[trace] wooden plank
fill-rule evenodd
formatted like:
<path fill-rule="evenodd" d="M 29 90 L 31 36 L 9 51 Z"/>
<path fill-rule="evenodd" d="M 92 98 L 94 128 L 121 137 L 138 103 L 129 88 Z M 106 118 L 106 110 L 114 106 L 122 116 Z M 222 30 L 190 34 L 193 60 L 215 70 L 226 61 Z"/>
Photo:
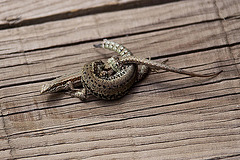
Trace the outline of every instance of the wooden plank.
<path fill-rule="evenodd" d="M 202 110 L 195 110 L 198 114 L 176 112 L 178 113 L 169 113 L 161 114 L 161 116 L 152 116 L 122 121 L 83 127 L 79 126 L 74 128 L 70 125 L 68 130 L 65 129 L 53 132 L 48 132 L 44 134 L 40 130 L 38 134 L 24 135 L 17 138 L 12 138 L 12 143 L 16 147 L 15 154 L 19 157 L 24 157 L 51 158 L 59 156 L 66 156 L 70 158 L 77 158 L 76 157 L 83 158 L 100 155 L 104 158 L 110 156 L 115 157 L 121 157 L 130 152 L 129 157 L 132 157 L 133 152 L 141 157 L 142 152 L 150 151 L 160 158 L 181 156 L 196 158 L 200 155 L 204 157 L 214 155 L 214 154 L 221 155 L 236 153 L 238 145 L 238 140 L 239 134 L 237 115 L 236 111 L 222 111 L 227 106 L 221 105 L 220 108 L 208 107 L 205 108 L 206 113 L 198 113 Z M 191 152 L 198 150 L 198 154 L 196 156 L 188 155 L 189 147 L 194 147 Z M 206 146 L 211 147 L 216 146 L 220 147 L 216 150 L 212 148 L 211 152 L 206 152 L 207 148 Z M 211 106 L 217 101 L 212 99 L 208 105 Z M 230 110 L 230 107 L 235 108 L 233 105 L 226 104 Z M 174 151 L 176 147 L 179 151 L 177 155 Z M 192 104 L 188 105 L 199 105 L 199 101 Z M 62 128 L 61 126 L 55 126 L 56 130 Z M 44 156 L 47 151 L 51 155 Z M 77 120 L 77 122 L 72 122 L 76 124 L 82 120 Z M 183 106 L 179 105 L 175 107 L 181 108 Z M 228 114 L 228 117 L 223 117 L 226 113 Z M 31 123 L 29 120 L 24 123 Z M 109 148 L 109 150 L 104 150 L 104 148 Z M 108 134 L 104 133 L 108 130 Z M 66 149 L 68 152 L 64 153 Z M 212 110 L 216 111 L 208 112 Z M 127 133 L 125 127 L 127 127 Z M 214 106 L 217 107 L 216 103 Z"/>
<path fill-rule="evenodd" d="M 240 5 L 238 0 L 216 0 L 218 1 L 214 1 L 215 5 L 216 5 L 216 9 L 219 14 L 219 17 L 225 20 L 226 22 L 229 19 L 234 19 L 238 17 L 239 15 Z"/>
<path fill-rule="evenodd" d="M 204 0 L 202 1 L 187 1 L 181 2 L 181 5 L 169 4 L 143 8 L 136 10 L 122 11 L 114 12 L 110 14 L 106 13 L 102 14 L 85 16 L 77 18 L 43 24 L 1 31 L 0 44 L 0 52 L 3 56 L 8 53 L 20 52 L 37 49 L 66 44 L 79 43 L 86 40 L 97 39 L 107 37 L 125 35 L 154 30 L 158 30 L 190 24 L 199 23 L 205 21 L 213 21 L 219 19 L 218 14 L 223 14 L 223 18 L 233 16 L 235 12 L 226 12 L 230 14 L 225 15 L 225 11 L 228 6 L 238 6 L 235 0 L 229 0 L 230 4 L 224 5 L 218 1 L 217 1 L 223 9 L 223 13 L 218 13 L 222 11 L 216 11 L 216 4 L 211 0 Z M 111 24 L 118 17 L 127 17 L 119 19 L 115 23 Z M 193 8 L 190 10 L 183 9 L 184 7 Z M 173 24 L 170 18 L 175 19 Z M 178 12 L 173 12 L 173 10 L 178 10 Z M 136 26 L 136 24 L 141 24 L 141 26 Z M 169 17 L 169 12 L 171 13 L 171 17 Z M 161 19 L 159 19 L 159 15 L 161 15 Z M 205 16 L 201 14 L 203 12 Z"/>
<path fill-rule="evenodd" d="M 111 14 L 105 13 L 80 17 L 59 21 L 50 22 L 37 25 L 23 27 L 7 30 L 0 31 L 1 36 L 0 39 L 0 50 L 1 56 L 9 56 L 8 53 L 14 53 L 25 52 L 38 49 L 42 49 L 56 46 L 67 45 L 80 44 L 87 41 L 91 41 L 109 37 L 114 37 L 147 32 L 157 30 L 161 30 L 174 27 L 197 23 L 204 21 L 212 21 L 217 19 L 217 13 L 211 11 L 215 8 L 214 4 L 208 3 L 212 0 L 206 0 L 202 1 L 187 1 L 180 5 L 171 4 L 165 5 L 161 5 L 136 9 L 113 12 Z M 185 7 L 192 8 L 192 10 L 186 10 Z M 204 16 L 198 12 L 202 13 L 202 12 L 206 13 Z M 173 10 L 179 10 L 179 12 L 173 12 Z M 171 19 L 177 19 L 172 23 Z M 171 17 L 169 16 L 169 12 L 171 12 Z M 187 18 L 181 18 L 183 17 L 189 17 Z"/>
<path fill-rule="evenodd" d="M 94 0 L 89 1 L 77 0 L 72 0 L 71 3 L 61 0 L 54 0 L 50 1 L 44 0 L 40 1 L 32 1 L 28 0 L 16 1 L 6 0 L 0 2 L 1 6 L 0 23 L 0 28 L 4 26 L 13 26 L 21 23 L 21 25 L 25 24 L 27 20 L 29 25 L 32 23 L 42 23 L 42 21 L 46 21 L 70 18 L 78 16 L 86 15 L 87 14 L 91 14 L 108 11 L 108 12 L 121 9 L 127 9 L 135 7 L 140 7 L 148 5 L 153 5 L 173 2 L 177 0 L 170 0 L 166 1 L 162 0 L 160 1 L 154 0 L 148 1 L 150 0 L 120 0 L 116 1 L 108 0 L 100 0 L 102 1 Z M 237 10 L 239 9 L 239 5 L 236 0 L 232 0 L 224 1 L 220 0 L 215 2 L 217 6 L 222 13 L 219 17 L 225 18 L 237 14 Z M 228 10 L 233 7 L 235 9 Z M 41 17 L 43 20 L 40 21 Z M 230 6 L 232 7 L 225 7 Z"/>
<path fill-rule="evenodd" d="M 71 70 L 78 70 L 84 63 L 94 59 L 105 58 L 112 56 L 112 53 L 104 50 L 95 50 L 92 45 L 100 42 L 91 43 L 83 44 L 67 47 L 57 48 L 46 50 L 33 52 L 21 53 L 9 58 L 1 60 L 2 67 L 7 68 L 0 73 L 3 74 L 1 86 L 10 86 L 15 84 L 17 78 L 19 82 L 34 81 L 60 75 L 68 72 Z M 141 57 L 149 57 L 147 56 L 158 58 L 177 55 L 180 54 L 186 54 L 199 51 L 197 50 L 212 48 L 227 45 L 225 41 L 225 37 L 221 35 L 221 29 L 219 26 L 219 22 L 208 23 L 208 26 L 202 24 L 169 30 L 159 31 L 133 36 L 127 38 L 115 39 L 120 43 L 124 43 L 129 48 L 134 51 L 135 55 Z M 168 64 L 172 64 L 177 67 L 183 67 L 182 63 L 191 63 L 184 60 L 181 62 L 171 62 Z M 199 29 L 203 30 L 204 36 L 197 34 Z M 206 63 L 212 63 L 219 60 L 212 57 L 211 62 L 205 62 Z M 9 74 L 11 70 L 15 70 L 16 74 Z M 44 61 L 44 67 L 40 67 L 43 61 Z M 206 29 L 211 28 L 211 33 Z M 185 37 L 187 33 L 189 37 Z M 170 35 L 173 39 L 169 39 Z M 205 61 L 201 61 L 200 64 Z M 5 97 L 7 94 L 5 91 Z M 214 38 L 209 39 L 210 37 Z M 16 72 L 21 71 L 23 72 Z"/>
<path fill-rule="evenodd" d="M 21 26 L 37 24 L 46 22 L 51 21 L 76 17 L 90 14 L 94 14 L 104 12 L 109 12 L 124 9 L 129 9 L 135 7 L 141 7 L 149 5 L 154 5 L 163 3 L 167 3 L 163 1 L 151 0 L 119 0 L 115 1 L 109 0 L 100 0 L 102 1 L 96 0 L 87 1 L 81 0 L 71 0 L 71 4 L 67 1 L 61 0 L 52 0 L 50 1 L 46 0 L 38 1 L 26 0 L 18 1 L 6 0 L 0 2 L 1 7 L 0 22 L 0 28 L 5 29 L 11 27 L 17 27 Z M 168 3 L 176 0 L 166 1 Z"/>
<path fill-rule="evenodd" d="M 124 114 L 124 117 L 129 118 L 135 117 L 134 119 L 140 119 L 136 117 L 138 117 L 144 116 L 143 115 L 147 116 L 151 116 L 151 114 L 156 113 L 162 114 L 160 113 L 163 112 L 163 113 L 170 112 L 174 112 L 173 108 L 168 109 L 168 107 L 174 105 L 174 103 L 182 103 L 186 105 L 185 107 L 179 107 L 183 109 L 180 112 L 183 112 L 186 108 L 185 113 L 190 106 L 194 106 L 194 107 L 190 109 L 195 110 L 194 112 L 198 111 L 202 107 L 201 105 L 203 105 L 202 102 L 204 100 L 200 100 L 196 102 L 200 102 L 200 106 L 196 107 L 196 105 L 190 105 L 186 102 L 182 101 L 179 102 L 175 101 L 183 98 L 186 98 L 182 100 L 187 101 L 189 98 L 190 102 L 193 97 L 188 94 L 185 93 L 191 93 L 196 98 L 202 99 L 207 98 L 207 97 L 212 95 L 217 97 L 219 96 L 223 96 L 224 98 L 224 95 L 229 87 L 233 87 L 232 89 L 230 88 L 230 93 L 236 90 L 236 87 L 239 86 L 239 82 L 235 80 L 233 83 L 229 83 L 230 81 L 223 83 L 219 84 L 215 84 L 215 87 L 211 88 L 209 86 L 211 85 L 207 85 L 207 87 L 201 88 L 204 86 L 198 86 L 194 87 L 188 91 L 186 86 L 183 85 L 189 84 L 193 85 L 193 86 L 197 84 L 196 82 L 194 83 L 195 80 L 187 79 L 183 79 L 180 83 L 177 83 L 177 80 L 174 81 L 169 88 L 169 85 L 163 83 L 162 81 L 166 81 L 177 79 L 176 77 L 183 77 L 178 75 L 167 73 L 163 73 L 159 74 L 155 74 L 150 77 L 146 80 L 147 82 L 143 84 L 142 88 L 138 88 L 142 86 L 140 86 L 133 92 L 137 92 L 142 91 L 140 90 L 146 91 L 145 87 L 147 83 L 149 83 L 153 86 L 150 88 L 154 91 L 151 91 L 148 86 L 149 91 L 150 92 L 146 94 L 146 92 L 142 93 L 140 92 L 140 96 L 138 95 L 134 95 L 122 101 L 124 102 L 121 106 L 121 110 L 119 110 L 119 101 L 112 103 L 114 104 L 110 103 L 108 104 L 108 109 L 106 109 L 105 104 L 105 102 L 100 102 L 96 104 L 95 101 L 91 102 L 90 100 L 89 105 L 92 108 L 88 108 L 84 109 L 87 104 L 85 103 L 78 103 L 79 101 L 75 99 L 70 98 L 64 99 L 60 99 L 60 101 L 55 102 L 48 104 L 48 103 L 37 106 L 41 108 L 34 107 L 35 103 L 34 103 L 33 99 L 30 99 L 31 104 L 26 106 L 27 111 L 24 111 L 23 108 L 28 102 L 29 104 L 29 99 L 24 97 L 31 97 L 34 96 L 34 98 L 36 100 L 37 96 L 36 98 L 34 95 L 36 95 L 39 89 L 40 88 L 36 87 L 36 91 L 33 92 L 35 93 L 29 93 L 33 95 L 23 95 L 18 102 L 19 111 L 18 112 L 18 108 L 12 106 L 16 106 L 15 105 L 8 102 L 9 103 L 4 103 L 3 108 L 5 108 L 7 104 L 11 108 L 7 108 L 9 109 L 2 111 L 5 113 L 9 113 L 8 117 L 12 120 L 10 121 L 16 121 L 16 125 L 14 122 L 15 126 L 15 130 L 18 125 L 20 127 L 16 130 L 20 130 L 24 128 L 24 130 L 22 134 L 21 132 L 13 133 L 16 131 L 9 131 L 12 132 L 14 136 L 15 134 L 19 137 L 19 134 L 25 136 L 29 135 L 24 131 L 27 130 L 33 130 L 36 129 L 37 131 L 32 133 L 32 131 L 28 133 L 33 134 L 31 137 L 36 134 L 36 135 L 43 134 L 43 133 L 48 134 L 55 133 L 57 129 L 52 129 L 54 128 L 50 127 L 54 125 L 56 128 L 64 128 L 62 129 L 64 132 L 68 132 L 68 128 L 76 128 L 86 125 L 90 123 L 91 124 L 97 123 L 102 121 L 102 119 L 98 119 L 97 117 L 107 116 L 108 121 L 113 121 L 120 120 L 118 119 L 121 114 Z M 194 55 L 190 56 L 189 55 L 185 55 L 174 57 L 172 57 L 169 63 L 172 64 L 180 66 L 181 66 L 187 58 L 190 63 L 193 63 L 187 66 L 189 67 L 199 68 L 199 67 L 195 66 L 195 67 L 194 66 L 196 61 L 201 64 L 205 62 L 206 63 L 206 57 L 213 57 L 212 61 L 211 59 L 207 59 L 210 60 L 207 64 L 216 61 L 215 57 L 223 57 L 226 59 L 220 59 L 223 61 L 223 65 L 231 65 L 231 57 L 226 55 L 225 49 L 221 49 L 209 51 L 206 51 L 206 53 L 202 52 L 201 53 L 197 53 L 200 58 L 201 56 L 200 60 L 197 61 Z M 48 117 L 50 117 L 49 116 L 54 119 L 58 118 L 56 117 L 61 117 L 61 120 L 64 116 L 67 121 L 69 121 L 69 116 L 72 118 L 80 118 L 80 120 L 75 120 L 74 124 L 71 125 L 72 121 L 70 124 L 63 121 L 55 120 L 57 121 L 53 120 L 50 124 Z M 154 93 L 159 91 L 156 90 L 156 87 L 161 92 L 172 88 L 176 89 L 179 84 L 181 88 L 182 87 L 186 87 L 186 88 L 175 90 L 174 93 L 164 94 L 165 93 Z M 161 109 L 160 112 L 158 108 L 162 108 L 160 107 L 162 106 L 158 106 L 159 100 L 158 102 L 159 97 L 162 97 L 161 103 L 162 105 L 167 104 L 167 105 L 164 110 Z M 220 92 L 216 95 L 217 91 L 213 92 L 211 93 L 213 94 L 208 94 L 207 89 L 209 89 L 209 91 L 216 89 L 217 87 Z M 228 77 L 232 75 L 233 77 L 230 77 L 234 79 L 234 75 L 235 75 L 235 79 L 237 75 L 233 73 L 229 67 L 230 71 L 229 74 L 224 76 Z M 229 101 L 228 103 L 232 104 L 232 103 L 236 105 L 237 104 L 239 103 L 239 100 L 232 101 L 232 99 L 227 100 Z M 161 84 L 161 85 L 166 86 L 163 88 L 159 87 L 153 85 L 153 84 L 157 82 Z M 16 101 L 16 98 L 19 99 L 18 95 L 12 95 L 13 99 L 10 101 L 12 102 Z M 25 122 L 20 125 L 18 121 L 22 121 L 23 115 L 24 115 Z M 148 105 L 150 101 L 154 101 L 150 103 L 153 105 L 151 106 L 156 106 L 151 109 Z M 39 130 L 39 126 L 41 128 L 50 128 L 45 131 Z M 39 123 L 41 124 L 36 123 L 32 124 L 34 120 L 43 121 Z M 209 105 L 209 100 L 206 100 L 206 105 L 207 103 L 209 106 L 215 106 L 215 108 L 217 104 L 213 105 Z M 149 48 L 144 48 L 147 50 L 154 47 L 152 45 L 148 45 Z M 200 92 L 206 92 L 207 95 L 204 97 L 200 97 L 204 94 Z M 223 100 L 218 100 L 217 99 L 218 105 L 222 103 Z M 89 118 L 92 119 L 91 117 L 95 117 L 96 121 L 89 120 Z M 32 92 L 34 87 L 30 86 L 32 87 L 27 87 Z M 140 106 L 140 108 L 132 108 L 132 106 L 133 105 L 136 106 Z M 152 97 L 153 92 L 155 96 L 149 101 L 149 97 Z M 40 120 L 41 118 L 46 119 L 44 118 L 45 116 L 48 123 L 45 122 L 45 120 Z M 64 105 L 58 109 L 57 108 L 59 104 Z M 209 109 L 211 110 L 215 110 L 215 111 L 212 112 L 216 112 L 217 111 L 213 107 Z M 126 42 L 128 38 L 134 39 L 134 37 L 128 37 L 124 39 L 126 39 Z M 179 106 L 177 104 L 175 110 L 177 110 L 178 110 Z M 200 67 L 200 70 L 203 69 L 204 66 L 200 66 Z M 42 110 L 46 110 L 45 113 L 42 113 L 41 109 Z M 83 118 L 85 123 L 81 123 L 81 122 Z M 209 56 L 209 53 L 210 55 L 212 51 L 213 56 Z M 114 117 L 113 119 L 111 118 L 109 120 L 109 117 Z M 61 125 L 60 126 L 56 127 L 57 124 Z M 109 127 L 110 126 L 107 125 L 103 127 Z M 136 39 L 140 36 L 135 36 Z M 159 82 L 158 79 L 159 79 L 163 80 Z M 223 108 L 226 106 L 223 106 L 219 108 Z M 235 106 L 230 107 L 234 109 Z M 40 103 L 41 100 L 37 99 Z M 182 91 L 184 91 L 185 95 L 184 95 Z M 130 103 L 132 104 L 130 107 L 129 104 Z M 206 113 L 209 110 L 205 110 Z M 11 113 L 15 113 L 12 116 Z M 158 37 L 163 37 L 161 36 L 155 36 Z M 78 108 L 84 108 L 82 109 L 78 110 L 80 109 Z M 25 151 L 23 155 L 27 154 L 25 153 Z M 179 97 L 180 94 L 182 97 Z M 223 101 L 226 103 L 226 100 Z M 21 113 L 21 112 L 25 112 L 26 113 Z M 29 153 L 31 155 L 32 153 L 33 152 Z M 145 52 L 141 52 L 139 53 L 143 53 Z M 156 79 L 156 81 L 152 80 Z M 237 86 L 233 85 L 237 84 Z M 101 104 L 99 107 L 99 103 Z M 177 114 L 178 112 L 178 111 L 175 113 Z M 9 92 L 13 93 L 12 91 Z M 19 96 L 21 93 L 20 91 Z M 147 37 L 146 34 L 145 37 Z M 24 87 L 23 85 L 24 89 L 26 86 Z M 121 118 L 120 121 L 122 121 Z M 219 54 L 222 53 L 221 55 Z M 222 90 L 221 88 L 222 85 Z M 171 97 L 170 99 L 168 98 Z M 139 102 L 141 103 L 136 103 Z"/>
<path fill-rule="evenodd" d="M 52 27 L 52 31 L 57 30 L 63 24 L 74 21 L 71 19 L 6 30 L 2 30 L 0 34 L 19 33 L 21 38 L 14 42 L 13 37 L 3 38 L 6 44 L 12 49 L 0 55 L 1 102 L 0 145 L 0 154 L 5 159 L 75 159 L 178 159 L 239 158 L 240 147 L 239 124 L 240 85 L 239 78 L 239 20 L 230 16 L 237 17 L 237 8 L 230 12 L 235 1 L 231 1 L 227 4 L 223 1 L 207 1 L 183 1 L 172 4 L 161 5 L 101 14 L 97 14 L 105 20 L 100 29 L 109 29 L 120 24 L 114 16 L 124 15 L 129 23 L 120 25 L 117 29 L 100 36 L 91 32 L 92 29 L 89 24 L 94 24 L 95 19 L 90 16 L 75 18 L 79 21 L 88 21 L 88 25 L 78 23 L 79 26 L 85 27 L 85 38 L 77 38 L 69 43 L 61 37 L 75 37 L 71 31 L 60 35 L 53 33 L 52 39 L 46 41 L 49 35 L 42 38 L 40 31 L 48 32 L 48 27 L 54 24 L 56 28 Z M 100 49 L 93 49 L 92 44 L 99 43 L 99 39 L 107 35 L 130 48 L 136 56 L 143 57 L 151 56 L 156 62 L 169 57 L 169 65 L 203 73 L 224 70 L 222 74 L 212 79 L 193 78 L 168 72 L 153 73 L 142 82 L 137 84 L 126 97 L 119 100 L 107 102 L 93 98 L 86 102 L 61 94 L 45 95 L 39 95 L 40 86 L 47 80 L 68 72 L 78 70 L 82 65 L 90 60 L 99 59 L 107 59 L 113 53 Z M 36 32 L 25 37 L 28 29 L 34 30 L 34 27 L 39 28 Z M 143 21 L 138 15 L 144 11 Z M 163 23 L 159 23 L 158 19 L 167 19 Z M 20 49 L 13 46 L 25 45 Z M 177 11 L 169 15 L 170 10 Z M 161 15 L 156 18 L 149 15 Z M 122 36 L 131 32 L 128 37 Z M 177 13 L 183 16 L 177 18 Z M 88 32 L 90 38 L 86 37 Z M 66 31 L 71 29 L 71 25 Z"/>
<path fill-rule="evenodd" d="M 4 119 L 2 116 L 1 105 L 0 106 L 0 154 L 2 159 L 6 159 L 10 157 L 11 157 L 10 151 L 11 149 L 11 145 L 10 147 L 8 133 L 6 133 L 6 129 L 5 131 L 6 125 Z"/>

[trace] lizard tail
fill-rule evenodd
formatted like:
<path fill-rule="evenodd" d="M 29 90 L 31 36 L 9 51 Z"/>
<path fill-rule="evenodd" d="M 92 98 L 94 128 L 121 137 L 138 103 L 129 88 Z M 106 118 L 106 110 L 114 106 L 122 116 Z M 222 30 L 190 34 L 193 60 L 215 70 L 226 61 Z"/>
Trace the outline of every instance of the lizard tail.
<path fill-rule="evenodd" d="M 96 44 L 92 45 L 96 48 L 102 48 L 110 50 L 115 52 L 124 57 L 131 56 L 133 55 L 127 48 L 122 45 L 112 41 L 110 41 L 106 39 L 104 39 L 102 43 L 98 44 Z"/>
<path fill-rule="evenodd" d="M 188 71 L 181 69 L 166 65 L 167 64 L 161 63 L 157 63 L 150 60 L 137 58 L 132 56 L 127 57 L 123 58 L 122 57 L 121 61 L 124 65 L 125 64 L 133 63 L 141 65 L 145 65 L 153 69 L 162 69 L 164 70 L 173 72 L 181 74 L 189 75 L 193 77 L 211 77 L 216 76 L 222 72 L 222 70 L 218 72 L 216 72 L 205 74 L 200 74 Z"/>

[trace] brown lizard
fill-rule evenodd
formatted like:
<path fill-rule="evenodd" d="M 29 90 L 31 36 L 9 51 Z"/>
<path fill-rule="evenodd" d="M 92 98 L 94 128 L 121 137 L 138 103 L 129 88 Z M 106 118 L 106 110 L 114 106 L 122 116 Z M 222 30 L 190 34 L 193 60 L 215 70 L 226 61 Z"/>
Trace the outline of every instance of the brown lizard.
<path fill-rule="evenodd" d="M 106 67 L 104 63 L 100 60 L 92 62 L 85 64 L 81 71 L 70 74 L 64 75 L 49 82 L 43 85 L 41 90 L 41 94 L 55 92 L 63 90 L 71 90 L 68 92 L 71 96 L 80 98 L 82 100 L 86 99 L 87 91 L 91 92 L 91 93 L 100 98 L 107 99 L 115 99 L 124 95 L 127 90 L 132 86 L 136 79 L 141 79 L 147 75 L 149 68 L 143 65 L 140 71 L 138 71 L 138 66 L 135 64 L 127 64 L 121 67 L 121 72 L 119 69 L 119 63 L 116 61 L 110 63 L 110 57 L 109 62 L 110 67 Z M 114 42 L 109 41 L 104 39 L 102 44 L 94 45 L 95 47 L 108 49 L 116 52 L 123 57 L 127 57 L 132 56 L 132 53 L 126 48 L 124 46 Z M 107 88 L 111 93 L 108 97 L 104 94 L 100 95 L 103 90 L 100 85 Z M 116 86 L 116 84 L 122 83 L 126 81 L 128 86 L 126 91 L 126 86 Z M 112 96 L 112 92 L 118 91 L 118 95 L 113 96 L 113 98 L 107 98 Z M 83 90 L 77 89 L 74 88 L 83 85 Z M 88 76 L 88 73 L 94 73 L 90 76 L 92 77 Z M 94 85 L 97 81 L 98 85 Z"/>
<path fill-rule="evenodd" d="M 110 66 L 110 68 L 106 67 L 104 63 L 100 60 L 85 64 L 81 72 L 76 73 L 69 75 L 63 76 L 43 86 L 41 93 L 50 92 L 66 89 L 70 89 L 71 96 L 80 98 L 81 100 L 85 100 L 88 92 L 99 98 L 110 100 L 119 98 L 126 94 L 135 82 L 141 80 L 148 72 L 148 67 L 155 69 L 161 69 L 182 74 L 186 74 L 191 76 L 204 77 L 209 77 L 218 75 L 221 71 L 216 73 L 206 74 L 199 74 L 179 69 L 169 66 L 164 63 L 156 63 L 152 61 L 144 59 L 140 59 L 132 56 L 131 52 L 123 46 L 114 42 L 104 40 L 103 44 L 95 45 L 95 47 L 101 47 L 107 49 L 113 50 L 120 54 L 123 57 L 120 59 L 114 56 L 108 59 L 108 63 Z M 141 64 L 144 65 L 141 70 L 139 75 L 138 73 L 137 64 Z M 82 90 L 73 88 L 78 85 L 80 84 L 84 85 Z"/>

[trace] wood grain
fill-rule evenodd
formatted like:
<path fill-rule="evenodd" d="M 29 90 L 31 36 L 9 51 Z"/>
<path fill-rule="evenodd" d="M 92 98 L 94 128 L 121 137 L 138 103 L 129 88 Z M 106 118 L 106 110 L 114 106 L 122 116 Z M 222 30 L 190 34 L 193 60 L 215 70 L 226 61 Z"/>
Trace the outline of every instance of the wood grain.
<path fill-rule="evenodd" d="M 71 0 L 71 4 L 67 1 L 59 0 L 50 0 L 52 1 L 44 0 L 40 1 L 34 0 L 24 0 L 20 1 L 12 0 L 14 1 L 6 0 L 0 2 L 1 7 L 0 22 L 0 29 L 6 29 L 10 27 L 15 27 L 31 25 L 49 22 L 59 20 L 77 17 L 87 15 L 105 12 L 109 12 L 124 9 L 128 9 L 146 6 L 172 2 L 177 0 L 167 0 L 169 1 L 163 0 L 160 1 L 156 0 L 140 0 L 142 1 L 136 0 L 100 0 L 102 1 L 96 0 L 87 1 L 81 0 Z"/>
<path fill-rule="evenodd" d="M 21 2 L 5 0 L 1 2 L 3 10 L 0 19 L 5 20 L 0 23 L 0 111 L 0 153 L 1 159 L 119 159 L 226 159 L 231 160 L 240 158 L 240 116 L 239 112 L 240 98 L 240 24 L 239 17 L 240 5 L 237 0 L 165 1 L 140 1 L 132 0 L 110 1 L 106 0 L 98 1 L 69 1 L 69 3 L 60 0 L 48 1 L 29 1 L 25 0 Z M 66 73 L 77 71 L 87 62 L 98 59 L 105 60 L 114 53 L 101 49 L 94 49 L 93 44 L 99 43 L 104 37 L 123 44 L 139 57 L 151 57 L 157 63 L 169 58 L 168 65 L 201 73 L 208 73 L 223 70 L 222 74 L 213 78 L 193 78 L 183 75 L 162 71 L 152 73 L 143 81 L 136 84 L 127 96 L 115 101 L 105 101 L 90 97 L 88 101 L 84 102 L 60 93 L 45 95 L 38 95 L 41 85 L 54 78 Z M 21 20 L 9 25 L 5 17 L 20 15 Z M 73 15 L 69 14 L 72 10 Z"/>

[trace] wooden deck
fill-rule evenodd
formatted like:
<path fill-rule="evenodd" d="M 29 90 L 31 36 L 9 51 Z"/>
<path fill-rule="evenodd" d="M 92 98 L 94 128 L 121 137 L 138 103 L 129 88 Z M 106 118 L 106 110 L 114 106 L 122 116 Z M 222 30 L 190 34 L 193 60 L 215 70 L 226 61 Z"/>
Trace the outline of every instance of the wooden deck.
<path fill-rule="evenodd" d="M 240 31 L 240 0 L 189 0 L 185 1 L 173 0 L 83 0 L 43 0 L 39 1 L 25 0 L 1 0 L 0 5 L 0 120 L 0 159 L 73 159 L 96 160 L 135 160 L 188 159 L 220 159 L 235 160 L 240 159 Z M 152 73 L 143 81 L 135 85 L 129 94 L 121 99 L 113 101 L 104 101 L 91 97 L 87 102 L 82 102 L 78 99 L 62 94 L 39 95 L 41 85 L 63 74 L 78 71 L 87 62 L 99 59 L 107 60 L 114 53 L 101 49 L 95 49 L 92 45 L 100 42 L 105 38 L 123 44 L 131 50 L 138 57 L 151 57 L 157 63 L 169 58 L 169 65 L 200 73 L 208 73 L 223 70 L 221 74 L 214 78 L 193 78 L 183 75 L 162 71 L 158 73 Z"/>

